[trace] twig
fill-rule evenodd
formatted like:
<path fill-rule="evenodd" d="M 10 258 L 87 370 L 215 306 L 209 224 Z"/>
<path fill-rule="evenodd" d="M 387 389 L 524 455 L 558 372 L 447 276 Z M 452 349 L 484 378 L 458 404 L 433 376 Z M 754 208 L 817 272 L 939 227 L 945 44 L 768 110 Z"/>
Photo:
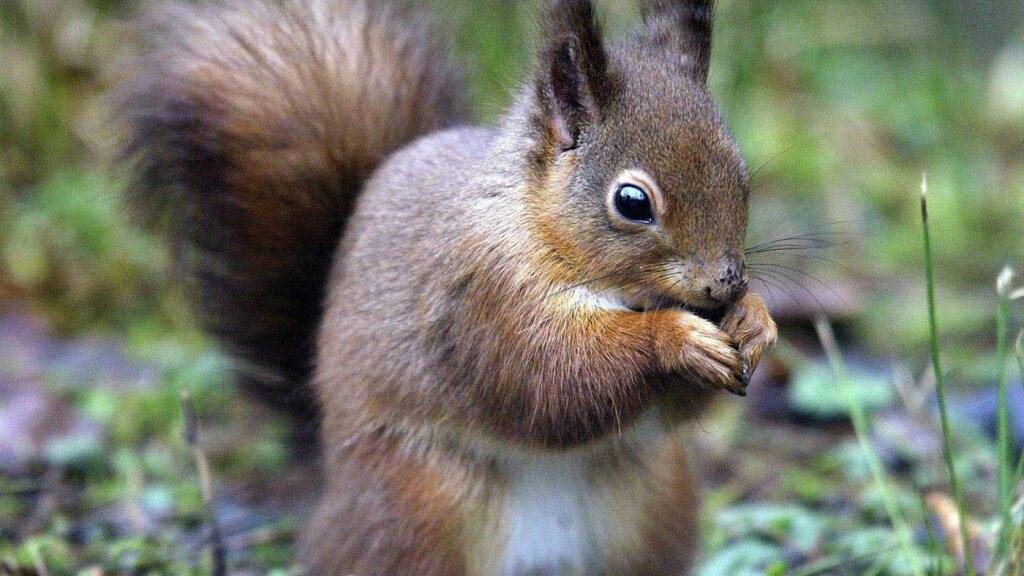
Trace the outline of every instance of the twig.
<path fill-rule="evenodd" d="M 212 476 L 207 456 L 198 441 L 198 427 L 188 391 L 184 389 L 181 396 L 185 440 L 193 452 L 200 478 L 200 483 L 203 496 L 206 520 L 209 532 L 210 552 L 213 576 L 226 576 L 226 553 L 222 535 L 216 515 L 216 510 Z"/>
<path fill-rule="evenodd" d="M 965 550 L 970 549 L 972 550 L 983 541 L 983 530 L 976 520 L 969 518 L 960 519 L 958 504 L 946 494 L 939 492 L 932 492 L 926 496 L 926 504 L 940 524 L 954 556 L 958 561 L 963 562 L 965 558 Z M 965 548 L 963 542 L 967 542 L 970 548 Z"/>

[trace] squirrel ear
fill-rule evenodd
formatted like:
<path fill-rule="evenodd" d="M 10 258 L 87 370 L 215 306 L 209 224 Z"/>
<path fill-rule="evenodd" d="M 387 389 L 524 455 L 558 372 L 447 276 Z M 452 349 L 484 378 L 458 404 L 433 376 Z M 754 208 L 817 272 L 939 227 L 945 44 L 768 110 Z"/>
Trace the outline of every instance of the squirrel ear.
<path fill-rule="evenodd" d="M 641 5 L 642 14 L 648 29 L 649 37 L 655 43 L 666 44 L 666 48 L 681 53 L 690 60 L 690 66 L 694 79 L 706 85 L 710 64 L 715 13 L 715 0 L 645 0 Z"/>
<path fill-rule="evenodd" d="M 552 135 L 561 151 L 574 149 L 584 128 L 599 117 L 602 105 L 606 102 L 608 89 L 607 68 L 607 57 L 592 3 L 588 0 L 558 0 L 553 3 L 548 20 L 547 37 L 538 72 L 538 95 L 544 110 L 546 128 Z"/>

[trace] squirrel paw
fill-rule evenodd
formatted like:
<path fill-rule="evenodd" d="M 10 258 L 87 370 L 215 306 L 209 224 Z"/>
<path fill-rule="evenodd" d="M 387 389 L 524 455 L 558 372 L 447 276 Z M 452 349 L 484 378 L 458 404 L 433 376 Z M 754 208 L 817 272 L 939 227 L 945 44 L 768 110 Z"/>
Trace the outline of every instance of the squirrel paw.
<path fill-rule="evenodd" d="M 771 317 L 761 296 L 749 292 L 730 310 L 721 323 L 721 328 L 731 339 L 739 353 L 743 365 L 741 371 L 746 386 L 764 353 L 776 343 L 778 336 L 776 324 Z"/>
<path fill-rule="evenodd" d="M 694 376 L 702 386 L 712 389 L 722 389 L 741 396 L 745 396 L 745 384 L 742 377 L 743 363 L 740 355 L 733 343 L 733 339 L 719 327 L 693 314 L 681 313 L 679 320 L 673 323 L 668 340 L 663 340 L 661 358 L 670 372 L 681 372 Z"/>

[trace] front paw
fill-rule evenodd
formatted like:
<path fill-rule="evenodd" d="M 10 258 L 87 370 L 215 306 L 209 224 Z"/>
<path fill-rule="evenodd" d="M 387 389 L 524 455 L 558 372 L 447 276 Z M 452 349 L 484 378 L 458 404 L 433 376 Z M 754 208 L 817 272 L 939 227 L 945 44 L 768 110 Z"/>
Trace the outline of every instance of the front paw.
<path fill-rule="evenodd" d="M 745 395 L 745 384 L 742 377 L 742 360 L 729 335 L 712 323 L 697 316 L 686 312 L 672 313 L 668 321 L 660 327 L 657 340 L 658 354 L 665 371 L 673 374 L 682 373 L 695 378 L 704 388 L 725 390 L 740 395 Z"/>
<path fill-rule="evenodd" d="M 778 338 L 777 327 L 760 295 L 748 292 L 728 313 L 721 323 L 722 330 L 729 335 L 739 352 L 743 366 L 743 378 L 748 382 L 764 353 L 776 343 Z"/>

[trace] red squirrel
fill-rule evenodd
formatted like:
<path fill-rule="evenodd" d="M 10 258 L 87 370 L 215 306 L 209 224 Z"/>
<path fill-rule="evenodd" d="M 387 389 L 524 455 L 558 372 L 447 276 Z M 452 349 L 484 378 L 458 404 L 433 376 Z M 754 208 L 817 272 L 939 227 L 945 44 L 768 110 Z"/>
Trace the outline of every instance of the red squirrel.
<path fill-rule="evenodd" d="M 217 4 L 169 8 L 136 75 L 125 84 L 122 112 L 128 135 L 126 150 L 138 176 L 129 197 L 136 212 L 165 228 L 204 324 L 245 369 L 248 389 L 294 416 L 301 433 L 317 427 L 326 484 L 321 502 L 303 534 L 297 557 L 312 575 L 335 576 L 676 575 L 688 573 L 697 545 L 698 484 L 687 467 L 687 424 L 719 389 L 743 394 L 751 372 L 777 336 L 762 298 L 749 290 L 743 263 L 750 181 L 743 159 L 707 89 L 714 13 L 713 0 L 641 1 L 642 23 L 623 39 L 606 43 L 590 0 L 549 0 L 534 64 L 504 117 L 495 126 L 470 126 L 460 72 L 438 27 L 410 3 L 357 0 L 230 0 Z"/>

